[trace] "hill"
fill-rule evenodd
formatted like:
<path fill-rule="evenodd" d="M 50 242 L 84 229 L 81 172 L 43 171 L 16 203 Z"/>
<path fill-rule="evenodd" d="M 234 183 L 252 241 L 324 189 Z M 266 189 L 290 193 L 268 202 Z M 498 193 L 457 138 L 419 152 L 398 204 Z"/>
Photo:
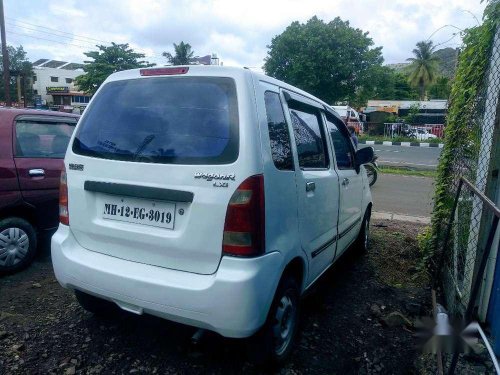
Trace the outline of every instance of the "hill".
<path fill-rule="evenodd" d="M 443 76 L 450 78 L 454 76 L 458 55 L 458 49 L 450 48 L 444 48 L 438 50 L 434 52 L 434 56 L 436 56 L 439 60 L 439 73 Z"/>
<path fill-rule="evenodd" d="M 444 48 L 438 50 L 434 52 L 434 56 L 438 57 L 438 71 L 440 75 L 450 78 L 454 76 L 458 55 L 458 49 L 450 48 Z M 388 64 L 386 65 L 397 72 L 405 73 L 407 68 L 410 64 L 406 62 L 402 63 Z"/>

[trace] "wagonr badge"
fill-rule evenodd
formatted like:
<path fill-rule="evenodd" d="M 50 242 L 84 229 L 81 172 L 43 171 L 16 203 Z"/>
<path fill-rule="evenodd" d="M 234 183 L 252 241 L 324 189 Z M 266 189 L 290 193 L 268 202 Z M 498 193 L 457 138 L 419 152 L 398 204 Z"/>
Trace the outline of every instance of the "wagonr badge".
<path fill-rule="evenodd" d="M 227 174 L 211 173 L 197 172 L 194 176 L 195 179 L 204 179 L 208 181 L 217 180 L 230 180 L 235 181 L 235 174 L 233 173 Z"/>
<path fill-rule="evenodd" d="M 69 169 L 72 170 L 83 171 L 84 169 L 84 165 L 82 164 L 69 163 Z"/>

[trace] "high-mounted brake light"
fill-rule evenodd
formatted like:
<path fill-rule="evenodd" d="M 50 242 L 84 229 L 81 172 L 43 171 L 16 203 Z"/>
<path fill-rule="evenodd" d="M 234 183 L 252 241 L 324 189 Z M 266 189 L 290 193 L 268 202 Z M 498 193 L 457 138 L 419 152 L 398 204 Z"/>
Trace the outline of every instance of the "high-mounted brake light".
<path fill-rule="evenodd" d="M 187 74 L 189 67 L 165 67 L 167 68 L 163 68 L 141 69 L 140 71 L 140 75 L 143 76 L 148 76 L 169 75 Z"/>
<path fill-rule="evenodd" d="M 65 167 L 64 166 L 60 176 L 59 199 L 59 215 L 60 223 L 65 225 L 69 225 L 69 220 L 68 199 L 67 176 Z"/>
<path fill-rule="evenodd" d="M 264 185 L 264 179 L 263 175 L 254 175 L 243 181 L 233 194 L 229 202 L 227 209 L 224 227 L 223 238 L 223 253 L 226 255 L 247 257 L 262 255 L 265 251 L 265 208 Z"/>

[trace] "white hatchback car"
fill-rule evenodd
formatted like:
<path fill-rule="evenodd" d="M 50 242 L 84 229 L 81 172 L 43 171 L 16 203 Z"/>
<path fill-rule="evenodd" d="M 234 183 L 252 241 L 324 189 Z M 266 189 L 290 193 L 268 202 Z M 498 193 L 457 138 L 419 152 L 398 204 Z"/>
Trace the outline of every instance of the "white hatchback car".
<path fill-rule="evenodd" d="M 300 297 L 356 240 L 361 248 L 367 248 L 372 200 L 363 164 L 372 160 L 373 148 L 354 150 L 344 123 L 326 103 L 292 86 L 246 69 L 219 67 L 190 66 L 140 69 L 120 72 L 110 76 L 95 95 L 78 124 L 65 157 L 65 170 L 61 176 L 60 225 L 52 240 L 52 258 L 56 276 L 62 286 L 74 290 L 82 307 L 94 313 L 104 313 L 112 306 L 137 314 L 150 314 L 217 332 L 224 336 L 238 338 L 253 336 L 249 341 L 259 360 L 281 363 L 289 354 L 297 331 Z"/>
<path fill-rule="evenodd" d="M 424 128 L 417 128 L 415 131 L 415 136 L 418 140 L 422 141 L 423 140 L 428 140 L 433 138 L 437 138 L 437 136 L 436 135 L 429 132 L 428 129 Z"/>

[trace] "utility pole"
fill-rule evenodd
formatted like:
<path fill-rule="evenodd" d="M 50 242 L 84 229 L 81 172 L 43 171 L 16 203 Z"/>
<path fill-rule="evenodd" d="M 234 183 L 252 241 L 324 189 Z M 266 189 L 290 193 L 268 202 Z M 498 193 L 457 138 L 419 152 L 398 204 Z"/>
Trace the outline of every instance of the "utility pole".
<path fill-rule="evenodd" d="M 6 40 L 5 26 L 4 13 L 4 9 L 3 0 L 0 0 L 0 28 L 2 49 L 3 67 L 3 75 L 5 92 L 5 96 L 6 106 L 9 107 L 12 105 L 10 95 L 10 74 L 9 67 L 10 69 L 9 60 L 7 47 Z"/>

